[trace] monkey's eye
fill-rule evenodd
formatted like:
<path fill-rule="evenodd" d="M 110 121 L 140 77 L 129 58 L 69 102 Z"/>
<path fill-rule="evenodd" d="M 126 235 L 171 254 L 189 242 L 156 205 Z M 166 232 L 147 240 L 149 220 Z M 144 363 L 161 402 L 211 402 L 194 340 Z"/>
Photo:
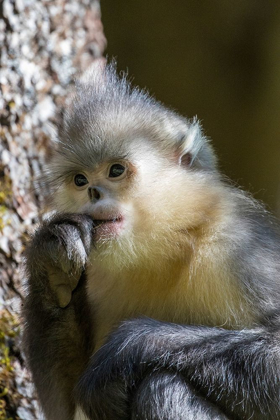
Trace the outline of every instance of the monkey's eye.
<path fill-rule="evenodd" d="M 126 170 L 126 167 L 118 163 L 111 165 L 108 176 L 110 178 L 117 178 L 124 174 Z"/>
<path fill-rule="evenodd" d="M 84 176 L 86 175 L 81 174 L 77 174 L 76 176 L 75 174 L 74 181 L 75 185 L 79 187 L 82 187 L 88 184 L 88 181 L 86 177 Z"/>

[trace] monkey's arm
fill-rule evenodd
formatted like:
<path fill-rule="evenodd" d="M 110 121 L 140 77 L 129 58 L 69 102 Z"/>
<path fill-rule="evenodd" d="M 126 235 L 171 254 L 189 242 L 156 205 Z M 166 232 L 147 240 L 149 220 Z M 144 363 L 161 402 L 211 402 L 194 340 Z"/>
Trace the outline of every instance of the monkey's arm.
<path fill-rule="evenodd" d="M 138 319 L 125 322 L 111 337 L 107 343 L 97 353 L 80 381 L 78 389 L 79 403 L 91 420 L 107 419 L 171 420 L 186 419 L 235 419 L 274 420 L 280 417 L 280 321 L 276 318 L 274 322 L 251 330 L 233 331 L 215 328 L 175 325 L 147 319 Z"/>
<path fill-rule="evenodd" d="M 31 369 L 40 401 L 48 420 L 70 420 L 74 416 L 73 387 L 84 368 L 89 356 L 91 340 L 91 331 L 88 306 L 85 289 L 85 279 L 82 274 L 88 253 L 90 249 L 93 223 L 90 217 L 82 215 L 58 215 L 49 222 L 43 224 L 36 234 L 27 251 L 28 293 L 24 306 L 24 313 L 26 324 L 24 339 L 24 344 L 28 362 Z"/>

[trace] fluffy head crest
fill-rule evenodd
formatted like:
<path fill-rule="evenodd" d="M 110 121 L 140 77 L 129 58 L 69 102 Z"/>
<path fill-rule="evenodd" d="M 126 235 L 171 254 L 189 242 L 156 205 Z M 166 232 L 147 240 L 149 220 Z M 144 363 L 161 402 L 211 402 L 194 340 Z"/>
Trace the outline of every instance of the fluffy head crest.
<path fill-rule="evenodd" d="M 136 139 L 148 141 L 152 147 L 168 157 L 171 153 L 176 155 L 176 149 L 179 160 L 185 152 L 191 154 L 191 163 L 207 170 L 215 170 L 215 158 L 211 148 L 204 136 L 197 121 L 188 121 L 152 98 L 147 92 L 131 85 L 125 73 L 118 77 L 115 62 L 105 66 L 100 62 L 90 67 L 76 83 L 76 92 L 69 107 L 65 113 L 64 123 L 59 142 L 58 151 L 73 163 L 83 163 L 84 166 L 93 167 L 101 161 L 128 155 L 128 143 Z"/>

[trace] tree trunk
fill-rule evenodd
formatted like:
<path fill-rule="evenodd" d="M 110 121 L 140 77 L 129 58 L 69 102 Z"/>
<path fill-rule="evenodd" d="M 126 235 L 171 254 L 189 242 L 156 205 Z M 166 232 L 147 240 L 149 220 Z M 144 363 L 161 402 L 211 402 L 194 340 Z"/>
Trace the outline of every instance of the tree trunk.
<path fill-rule="evenodd" d="M 52 138 L 56 136 L 58 124 L 62 114 L 62 107 L 70 91 L 69 87 L 77 74 L 81 72 L 96 58 L 101 59 L 106 43 L 101 22 L 99 1 L 95 0 L 4 0 L 0 1 L 0 48 L 1 52 L 0 69 L 0 241 L 0 420 L 9 419 L 38 420 L 40 417 L 31 381 L 24 366 L 24 359 L 19 347 L 20 337 L 20 310 L 24 293 L 24 272 L 22 268 L 22 254 L 27 238 L 33 231 L 43 209 L 44 197 L 47 193 L 39 179 L 42 169 L 52 150 Z"/>

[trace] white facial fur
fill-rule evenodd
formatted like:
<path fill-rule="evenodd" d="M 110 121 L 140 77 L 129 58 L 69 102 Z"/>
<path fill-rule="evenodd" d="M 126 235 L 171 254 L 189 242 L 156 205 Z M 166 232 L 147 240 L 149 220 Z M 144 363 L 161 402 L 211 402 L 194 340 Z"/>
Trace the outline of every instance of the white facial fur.
<path fill-rule="evenodd" d="M 160 258 L 184 257 L 186 251 L 186 236 L 191 235 L 191 231 L 206 223 L 212 205 L 216 202 L 217 190 L 215 186 L 215 175 L 194 170 L 190 167 L 181 167 L 177 154 L 171 150 L 169 157 L 151 146 L 148 139 L 142 138 L 128 139 L 127 159 L 123 161 L 128 167 L 127 177 L 111 180 L 107 176 L 107 168 L 114 160 L 102 162 L 93 169 L 83 168 L 77 169 L 76 173 L 83 173 L 87 178 L 90 184 L 81 188 L 76 187 L 74 183 L 74 172 L 56 191 L 54 197 L 54 208 L 62 212 L 85 213 L 91 215 L 94 219 L 113 218 L 119 215 L 123 217 L 124 223 L 117 236 L 104 234 L 98 238 L 97 251 L 102 254 L 104 258 L 110 254 L 118 264 L 124 265 L 137 263 L 147 259 L 155 262 L 160 247 Z M 88 186 L 97 186 L 103 189 L 104 196 L 95 202 L 90 201 L 88 193 Z"/>

